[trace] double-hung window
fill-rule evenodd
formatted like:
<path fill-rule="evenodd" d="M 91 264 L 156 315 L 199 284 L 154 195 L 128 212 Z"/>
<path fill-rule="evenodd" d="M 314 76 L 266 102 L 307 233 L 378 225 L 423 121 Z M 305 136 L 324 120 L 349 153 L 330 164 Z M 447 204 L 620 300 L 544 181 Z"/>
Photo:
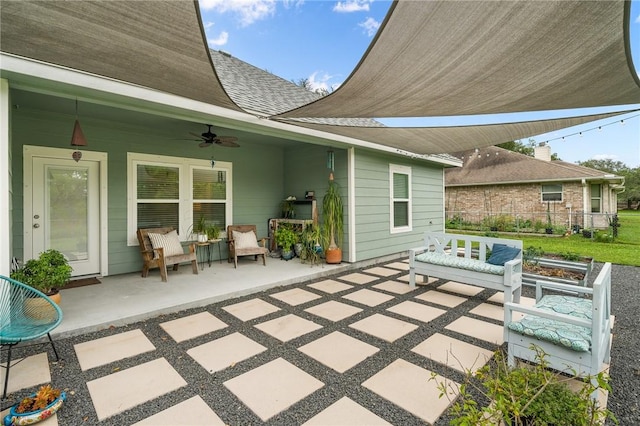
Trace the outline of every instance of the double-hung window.
<path fill-rule="evenodd" d="M 396 165 L 391 164 L 389 167 L 390 193 L 390 232 L 393 233 L 412 231 L 412 207 L 411 184 L 411 167 Z"/>
<path fill-rule="evenodd" d="M 214 168 L 209 160 L 205 160 L 132 153 L 128 153 L 128 245 L 137 245 L 136 232 L 137 228 L 164 227 L 172 227 L 177 230 L 182 240 L 189 240 L 193 225 L 203 217 L 208 225 L 214 225 L 224 231 L 228 220 L 232 215 L 231 183 L 232 171 L 231 163 L 217 161 Z"/>
<path fill-rule="evenodd" d="M 542 200 L 543 202 L 552 201 L 562 201 L 562 194 L 563 188 L 562 184 L 543 184 L 541 190 Z"/>

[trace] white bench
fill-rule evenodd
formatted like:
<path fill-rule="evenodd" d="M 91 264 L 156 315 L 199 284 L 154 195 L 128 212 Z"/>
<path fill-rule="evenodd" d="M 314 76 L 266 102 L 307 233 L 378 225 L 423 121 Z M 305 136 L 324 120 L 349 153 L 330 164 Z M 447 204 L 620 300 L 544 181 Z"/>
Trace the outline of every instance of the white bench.
<path fill-rule="evenodd" d="M 536 362 L 536 346 L 546 353 L 545 360 L 550 368 L 573 375 L 584 376 L 593 376 L 604 370 L 610 361 L 611 323 L 611 264 L 606 262 L 594 282 L 593 288 L 543 281 L 536 281 L 536 303 L 533 307 L 510 303 L 504 303 L 505 313 L 505 340 L 508 344 L 508 364 L 515 367 L 515 358 Z M 521 320 L 514 320 L 514 313 L 526 314 Z M 554 294 L 544 294 L 543 290 L 551 290 Z M 597 385 L 597 380 L 592 377 L 592 381 Z M 575 294 L 591 297 L 580 297 Z"/>
<path fill-rule="evenodd" d="M 425 232 L 424 237 L 424 245 L 410 250 L 410 287 L 416 287 L 416 274 L 423 274 L 425 281 L 430 276 L 504 292 L 504 302 L 519 302 L 521 293 L 522 279 L 522 241 L 469 235 L 450 234 L 434 232 Z M 494 244 L 502 244 L 519 249 L 519 254 L 512 260 L 507 261 L 504 266 L 494 265 L 486 262 L 488 255 Z"/>

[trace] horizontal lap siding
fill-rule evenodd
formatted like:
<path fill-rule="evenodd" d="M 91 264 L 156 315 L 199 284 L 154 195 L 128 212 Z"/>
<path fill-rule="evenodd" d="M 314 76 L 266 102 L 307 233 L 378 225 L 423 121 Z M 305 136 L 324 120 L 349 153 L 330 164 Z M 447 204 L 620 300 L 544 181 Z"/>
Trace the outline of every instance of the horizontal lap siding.
<path fill-rule="evenodd" d="M 355 195 L 356 237 L 357 261 L 403 252 L 420 244 L 424 231 L 443 230 L 443 206 L 444 200 L 443 171 L 441 166 L 404 157 L 385 155 L 365 151 L 357 150 L 355 157 Z M 389 164 L 411 167 L 413 228 L 411 232 L 391 234 L 390 229 L 390 193 Z"/>
<path fill-rule="evenodd" d="M 213 156 L 216 161 L 233 162 L 233 223 L 248 223 L 257 225 L 260 236 L 267 236 L 267 219 L 279 213 L 279 205 L 283 192 L 283 148 L 256 144 L 250 145 L 240 140 L 241 149 L 219 147 L 199 148 L 197 142 L 177 140 L 159 128 L 128 125 L 105 120 L 81 118 L 82 128 L 89 145 L 81 151 L 98 151 L 108 153 L 108 266 L 110 275 L 141 271 L 142 263 L 138 246 L 127 246 L 127 153 L 131 152 L 188 158 L 209 159 Z M 12 141 L 13 201 L 12 221 L 13 227 L 13 256 L 23 258 L 23 193 L 22 148 L 24 144 L 52 147 L 69 148 L 73 117 L 64 115 L 21 110 L 16 110 L 13 115 Z M 188 137 L 188 131 L 200 131 L 200 126 L 187 124 L 184 133 Z M 188 229 L 183 229 L 178 232 L 183 234 Z M 177 125 L 185 126 L 184 122 Z"/>

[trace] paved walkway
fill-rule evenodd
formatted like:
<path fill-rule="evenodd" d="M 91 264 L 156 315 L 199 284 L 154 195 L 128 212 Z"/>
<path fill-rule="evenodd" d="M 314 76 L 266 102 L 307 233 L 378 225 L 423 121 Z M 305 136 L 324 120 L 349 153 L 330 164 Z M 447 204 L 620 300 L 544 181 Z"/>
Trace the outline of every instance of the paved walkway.
<path fill-rule="evenodd" d="M 408 263 L 397 261 L 382 265 L 264 291 L 132 324 L 59 340 L 57 344 L 63 360 L 57 364 L 48 362 L 53 356 L 52 351 L 33 352 L 11 370 L 9 390 L 15 399 L 35 389 L 38 384 L 51 382 L 69 394 L 65 407 L 42 425 L 236 425 L 240 424 L 305 425 L 449 424 L 445 414 L 449 400 L 438 396 L 437 381 L 462 382 L 464 370 L 481 368 L 502 343 L 502 293 L 436 279 L 413 290 L 408 285 Z"/>

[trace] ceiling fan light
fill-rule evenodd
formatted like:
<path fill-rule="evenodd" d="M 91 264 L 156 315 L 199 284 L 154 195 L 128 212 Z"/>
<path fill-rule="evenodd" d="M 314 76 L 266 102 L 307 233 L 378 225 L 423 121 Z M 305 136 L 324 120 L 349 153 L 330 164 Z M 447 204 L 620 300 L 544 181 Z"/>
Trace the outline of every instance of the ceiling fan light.
<path fill-rule="evenodd" d="M 87 141 L 84 135 L 79 122 L 76 118 L 75 122 L 71 141 L 71 146 L 87 146 Z"/>

